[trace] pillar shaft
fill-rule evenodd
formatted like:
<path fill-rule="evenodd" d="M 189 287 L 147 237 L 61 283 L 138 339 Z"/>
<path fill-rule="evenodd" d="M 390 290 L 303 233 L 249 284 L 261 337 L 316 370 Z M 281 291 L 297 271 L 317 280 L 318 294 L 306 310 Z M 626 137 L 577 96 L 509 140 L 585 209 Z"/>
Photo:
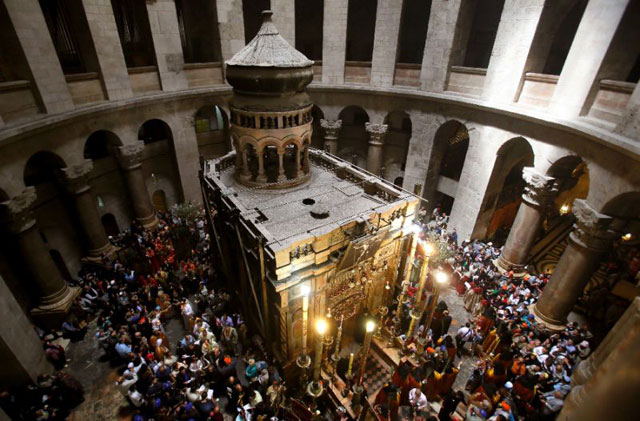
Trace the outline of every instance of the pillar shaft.
<path fill-rule="evenodd" d="M 278 181 L 285 181 L 286 177 L 284 167 L 284 151 L 278 151 L 278 160 L 279 164 L 278 177 Z M 297 171 L 296 170 L 293 177 L 297 177 Z"/>
<path fill-rule="evenodd" d="M 549 327 L 559 329 L 563 327 L 569 314 L 590 278 L 597 268 L 602 254 L 608 249 L 613 238 L 613 234 L 608 229 L 611 218 L 595 211 L 583 200 L 578 199 L 574 201 L 573 211 L 577 220 L 568 245 L 559 260 L 550 280 L 533 309 L 535 316 Z"/>
<path fill-rule="evenodd" d="M 302 167 L 304 174 L 309 174 L 310 172 L 309 148 L 309 147 L 308 143 L 303 146 L 304 148 L 304 161 Z"/>
<path fill-rule="evenodd" d="M 238 0 L 215 0 L 220 37 L 222 58 L 223 62 L 233 57 L 245 44 L 245 39 L 243 18 L 242 1 Z"/>
<path fill-rule="evenodd" d="M 3 368 L 0 372 L 0 381 L 3 385 L 12 386 L 20 386 L 36 381 L 38 375 L 51 371 L 52 368 L 46 359 L 40 340 L 27 317 L 2 278 L 0 276 L 0 319 L 4 322 L 0 323 L 0 356 L 3 362 Z"/>
<path fill-rule="evenodd" d="M 620 22 L 630 0 L 589 0 L 572 43 L 561 73 L 550 104 L 549 112 L 559 117 L 566 118 L 572 118 L 581 115 L 589 94 L 597 78 L 605 56 L 610 46 Z"/>
<path fill-rule="evenodd" d="M 564 402 L 563 408 L 557 419 L 562 420 L 583 420 L 587 421 L 608 419 L 617 420 L 636 419 L 640 406 L 638 398 L 640 391 L 640 375 L 638 375 L 638 361 L 640 357 L 640 329 L 637 322 L 640 315 L 640 299 L 636 298 L 618 323 L 614 326 L 613 331 L 622 330 L 625 335 L 618 335 L 617 340 L 609 344 L 611 350 L 586 383 L 574 386 Z M 632 326 L 628 326 L 624 320 L 635 319 L 636 323 Z M 620 322 L 625 323 L 622 327 Z"/>
<path fill-rule="evenodd" d="M 241 176 L 247 179 L 251 177 L 251 173 L 249 169 L 247 153 L 247 147 L 243 148 L 241 153 L 242 155 L 242 165 Z"/>
<path fill-rule="evenodd" d="M 458 22 L 461 16 L 460 12 L 461 8 L 462 0 L 432 0 L 427 35 L 422 63 L 420 76 L 421 88 L 423 90 L 434 92 L 443 92 L 445 88 L 447 73 L 454 56 L 453 49 Z"/>
<path fill-rule="evenodd" d="M 380 124 L 366 123 L 365 126 L 366 130 L 369 134 L 370 139 L 368 144 L 367 163 L 367 171 L 368 171 L 375 175 L 379 175 L 382 164 L 383 155 L 384 137 L 389 126 L 385 124 Z"/>
<path fill-rule="evenodd" d="M 148 229 L 156 227 L 158 223 L 152 203 L 145 182 L 140 160 L 144 149 L 144 143 L 140 141 L 134 144 L 122 146 L 118 148 L 118 157 L 119 163 L 123 171 L 130 196 L 133 206 L 135 218 L 142 226 Z"/>
<path fill-rule="evenodd" d="M 321 119 L 320 124 L 324 132 L 324 149 L 333 155 L 337 154 L 338 148 L 338 138 L 339 134 L 342 124 L 342 120 L 329 120 Z"/>
<path fill-rule="evenodd" d="M 267 178 L 265 173 L 264 164 L 264 150 L 260 150 L 258 154 L 258 173 L 256 179 L 257 182 L 261 182 L 263 183 L 267 181 Z"/>
<path fill-rule="evenodd" d="M 28 65 L 40 104 L 46 113 L 58 113 L 72 110 L 74 106 L 68 86 L 59 61 L 38 0 L 6 0 L 4 3 Z"/>
<path fill-rule="evenodd" d="M 156 0 L 152 2 L 146 2 L 146 5 L 154 47 L 158 72 L 163 91 L 175 91 L 188 88 L 188 84 L 184 70 L 184 59 L 176 8 L 174 0 Z"/>
<path fill-rule="evenodd" d="M 117 100 L 129 98 L 133 96 L 130 80 L 120 42 L 117 26 L 112 8 L 101 6 L 105 3 L 100 0 L 82 0 L 83 6 L 94 47 L 106 95 L 109 100 Z"/>
<path fill-rule="evenodd" d="M 43 325 L 58 327 L 62 317 L 68 312 L 78 292 L 77 288 L 70 288 L 59 272 L 39 234 L 31 208 L 36 199 L 35 187 L 28 187 L 19 195 L 10 200 L 0 204 L 0 208 L 5 226 L 15 237 L 18 252 L 23 260 L 24 268 L 29 274 L 29 280 L 26 286 L 36 302 L 37 307 L 31 311 L 35 319 L 44 322 Z"/>
<path fill-rule="evenodd" d="M 608 357 L 616 348 L 621 341 L 628 336 L 630 332 L 640 331 L 640 298 L 636 297 L 627 310 L 617 322 L 604 339 L 586 360 L 581 361 L 575 369 L 571 379 L 572 386 L 579 386 L 588 382 L 596 371 Z"/>
<path fill-rule="evenodd" d="M 525 167 L 523 171 L 523 178 L 526 183 L 523 199 L 503 250 L 496 263 L 498 267 L 504 270 L 512 269 L 518 273 L 522 273 L 527 262 L 527 258 L 535 240 L 544 216 L 545 208 L 551 203 L 557 192 L 555 185 L 555 179 L 540 174 L 530 167 Z"/>
<path fill-rule="evenodd" d="M 371 74 L 371 85 L 376 86 L 391 86 L 393 82 L 399 35 L 403 0 L 379 0 L 377 6 Z"/>
<path fill-rule="evenodd" d="M 507 0 L 505 2 L 486 75 L 483 91 L 483 99 L 492 102 L 504 104 L 509 104 L 513 102 L 525 71 L 525 67 L 542 13 L 545 0 Z"/>
<path fill-rule="evenodd" d="M 79 221 L 87 241 L 89 258 L 101 259 L 104 256 L 111 255 L 114 251 L 113 245 L 109 241 L 102 225 L 94 196 L 88 183 L 87 176 L 93 168 L 93 164 L 91 160 L 86 160 L 81 164 L 75 165 L 62 169 L 62 180 L 73 199 Z"/>
<path fill-rule="evenodd" d="M 340 84 L 344 83 L 345 62 L 346 54 L 347 18 L 348 12 L 348 0 L 324 0 L 323 38 L 322 83 L 329 84 Z"/>

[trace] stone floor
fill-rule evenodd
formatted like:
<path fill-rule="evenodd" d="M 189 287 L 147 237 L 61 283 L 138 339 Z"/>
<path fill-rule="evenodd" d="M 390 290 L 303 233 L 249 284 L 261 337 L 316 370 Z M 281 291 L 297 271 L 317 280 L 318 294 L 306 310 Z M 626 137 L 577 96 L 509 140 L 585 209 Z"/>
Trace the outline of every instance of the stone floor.
<path fill-rule="evenodd" d="M 91 325 L 84 340 L 69 345 L 67 355 L 71 360 L 66 370 L 77 378 L 85 388 L 85 401 L 76 408 L 71 415 L 70 420 L 74 421 L 93 420 L 99 421 L 106 420 L 130 420 L 133 412 L 131 407 L 115 387 L 118 367 L 113 366 L 107 361 L 102 358 L 104 352 L 100 348 L 95 338 L 95 326 Z M 458 328 L 468 320 L 469 315 L 465 309 L 462 300 L 453 289 L 442 290 L 441 297 L 447 304 L 453 320 L 450 329 L 450 334 L 455 334 Z M 458 361 L 460 372 L 454 385 L 455 389 L 462 389 L 471 374 L 476 360 L 468 355 L 464 355 L 462 359 Z M 185 334 L 180 319 L 171 319 L 165 326 L 170 345 L 175 352 L 175 344 Z M 356 352 L 359 345 L 346 340 L 343 353 Z M 244 380 L 244 364 L 239 360 L 237 368 L 239 380 Z M 231 416 L 225 414 L 225 419 L 232 420 Z M 375 395 L 376 391 L 371 390 L 370 396 Z M 227 402 L 220 402 L 222 407 Z"/>
<path fill-rule="evenodd" d="M 84 340 L 70 344 L 67 350 L 67 358 L 72 359 L 64 370 L 72 374 L 83 385 L 85 392 L 85 400 L 71 414 L 68 421 L 81 421 L 90 420 L 94 421 L 111 420 L 130 420 L 134 411 L 125 399 L 115 387 L 118 367 L 101 357 L 105 354 L 95 338 L 95 325 L 91 324 Z M 171 349 L 175 352 L 176 344 L 185 335 L 180 319 L 171 319 L 164 325 Z M 227 401 L 221 399 L 219 405 L 223 408 Z M 225 420 L 232 420 L 233 416 L 225 414 Z"/>

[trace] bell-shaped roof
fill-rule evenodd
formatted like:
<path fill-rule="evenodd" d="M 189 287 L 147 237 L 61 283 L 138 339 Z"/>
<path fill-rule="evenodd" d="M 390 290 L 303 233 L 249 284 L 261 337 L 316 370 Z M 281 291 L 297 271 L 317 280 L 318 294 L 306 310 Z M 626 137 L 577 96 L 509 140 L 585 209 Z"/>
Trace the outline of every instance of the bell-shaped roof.
<path fill-rule="evenodd" d="M 308 59 L 305 55 L 298 51 L 293 47 L 280 35 L 271 18 L 273 11 L 267 10 L 262 12 L 263 18 L 263 23 L 256 36 L 242 49 L 225 63 L 230 66 L 263 67 L 290 68 L 298 68 L 311 66 L 314 62 Z"/>

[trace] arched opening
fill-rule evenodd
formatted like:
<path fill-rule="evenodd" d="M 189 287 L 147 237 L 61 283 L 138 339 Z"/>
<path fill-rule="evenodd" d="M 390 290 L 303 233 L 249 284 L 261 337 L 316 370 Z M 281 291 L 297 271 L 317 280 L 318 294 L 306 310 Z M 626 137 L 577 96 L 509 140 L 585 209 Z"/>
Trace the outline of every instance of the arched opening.
<path fill-rule="evenodd" d="M 110 236 L 115 236 L 119 234 L 120 230 L 116 219 L 114 215 L 110 213 L 102 214 L 101 221 L 107 235 Z"/>
<path fill-rule="evenodd" d="M 601 208 L 600 212 L 613 218 L 608 228 L 618 236 L 601 262 L 599 269 L 594 273 L 586 287 L 582 302 L 590 321 L 590 326 L 596 326 L 604 332 L 608 332 L 618 320 L 637 295 L 637 290 L 640 286 L 638 279 L 638 271 L 640 267 L 640 190 L 621 194 L 611 199 Z"/>
<path fill-rule="evenodd" d="M 318 107 L 314 105 L 311 112 L 313 120 L 312 123 L 312 132 L 311 145 L 312 147 L 320 150 L 324 149 L 324 138 L 322 129 L 320 125 L 320 120 L 324 118 L 324 114 L 322 110 Z"/>
<path fill-rule="evenodd" d="M 383 153 L 383 166 L 381 169 L 381 173 L 384 178 L 388 180 L 393 180 L 404 175 L 407 157 L 412 131 L 412 123 L 408 113 L 401 111 L 393 111 L 386 116 L 385 123 L 389 126 L 384 140 Z"/>
<path fill-rule="evenodd" d="M 301 52 L 310 59 L 318 61 L 322 60 L 323 30 L 324 0 L 295 0 L 295 48 Z"/>
<path fill-rule="evenodd" d="M 497 245 L 503 244 L 514 221 L 520 203 L 524 187 L 524 181 L 522 177 L 522 171 L 524 167 L 534 166 L 534 154 L 530 144 L 523 137 L 517 137 L 509 140 L 502 145 L 498 151 L 497 155 L 481 207 L 477 222 L 472 235 L 473 238 L 492 240 Z"/>
<path fill-rule="evenodd" d="M 54 249 L 49 249 L 49 253 L 57 268 L 60 273 L 65 280 L 69 282 L 73 280 L 68 268 L 61 254 L 58 250 Z"/>
<path fill-rule="evenodd" d="M 399 187 L 402 187 L 404 179 L 403 177 L 396 177 L 394 180 L 393 184 Z"/>
<path fill-rule="evenodd" d="M 366 168 L 367 153 L 368 147 L 368 136 L 365 127 L 365 123 L 369 121 L 369 117 L 366 111 L 358 106 L 352 105 L 347 107 L 340 112 L 339 117 L 342 121 L 342 127 L 340 131 L 338 145 L 338 156 L 363 168 Z"/>
<path fill-rule="evenodd" d="M 71 267 L 78 263 L 86 248 L 87 244 L 78 221 L 77 212 L 68 196 L 60 181 L 60 170 L 67 166 L 64 160 L 57 154 L 47 151 L 40 151 L 30 157 L 25 166 L 24 173 L 24 185 L 35 187 L 37 198 L 32 207 L 42 238 L 51 248 L 58 250 L 66 262 L 70 262 Z"/>
<path fill-rule="evenodd" d="M 175 153 L 175 148 L 172 131 L 167 123 L 158 119 L 153 119 L 145 122 L 140 128 L 138 132 L 138 139 L 143 141 L 145 146 L 142 158 L 142 168 L 150 190 L 154 190 L 161 189 L 167 191 L 172 196 L 167 198 L 172 202 L 180 202 L 184 199 L 179 178 L 179 173 Z"/>
<path fill-rule="evenodd" d="M 209 105 L 199 109 L 195 116 L 194 122 L 199 153 L 203 159 L 210 159 L 222 156 L 229 152 L 231 147 L 230 143 L 228 118 L 224 110 L 217 105 Z"/>
<path fill-rule="evenodd" d="M 167 212 L 168 209 L 166 199 L 166 195 L 164 191 L 162 190 L 157 190 L 153 192 L 152 197 L 152 203 L 156 212 L 160 212 L 163 213 Z"/>
<path fill-rule="evenodd" d="M 423 197 L 429 202 L 423 206 L 429 214 L 435 207 L 439 207 L 441 212 L 450 214 L 455 199 L 457 187 L 464 165 L 469 144 L 469 135 L 467 127 L 458 121 L 450 120 L 441 125 L 434 136 L 425 183 L 423 189 Z"/>
<path fill-rule="evenodd" d="M 484 0 L 475 2 L 475 8 L 472 22 L 465 51 L 463 66 L 486 69 L 489 63 L 504 5 L 504 0 Z"/>
<path fill-rule="evenodd" d="M 94 162 L 102 159 L 115 156 L 115 150 L 118 146 L 122 146 L 122 143 L 118 137 L 112 132 L 104 130 L 100 130 L 91 134 L 86 140 L 84 148 L 84 158 L 93 160 Z"/>
<path fill-rule="evenodd" d="M 245 44 L 248 44 L 256 35 L 262 23 L 261 11 L 270 9 L 270 0 L 251 0 L 251 1 L 242 1 L 245 39 Z"/>
<path fill-rule="evenodd" d="M 568 156 L 559 159 L 552 164 L 546 174 L 547 176 L 555 178 L 558 191 L 557 197 L 554 201 L 554 208 L 558 214 L 569 214 L 575 199 L 586 199 L 589 191 L 589 171 L 585 162 L 578 156 Z"/>

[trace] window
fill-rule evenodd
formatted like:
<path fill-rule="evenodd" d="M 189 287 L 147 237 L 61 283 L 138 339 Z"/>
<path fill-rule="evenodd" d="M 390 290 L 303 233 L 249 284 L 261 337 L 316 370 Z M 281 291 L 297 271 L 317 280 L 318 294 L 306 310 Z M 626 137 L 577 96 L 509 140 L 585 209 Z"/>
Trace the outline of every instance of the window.
<path fill-rule="evenodd" d="M 155 65 L 155 57 L 145 0 L 111 0 L 120 39 L 127 67 L 131 68 L 136 67 Z"/>

